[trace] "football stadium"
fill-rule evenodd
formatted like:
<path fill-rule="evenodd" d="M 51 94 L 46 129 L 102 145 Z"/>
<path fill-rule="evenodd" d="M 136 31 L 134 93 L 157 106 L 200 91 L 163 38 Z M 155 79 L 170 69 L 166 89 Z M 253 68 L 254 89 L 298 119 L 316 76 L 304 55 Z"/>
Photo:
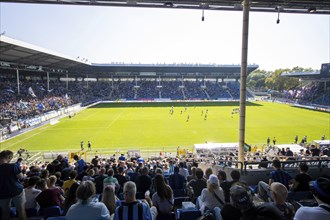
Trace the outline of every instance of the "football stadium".
<path fill-rule="evenodd" d="M 320 63 L 320 70 L 295 69 L 283 72 L 278 76 L 288 82 L 296 82 L 295 86 L 288 90 L 248 88 L 250 77 L 259 70 L 259 65 L 247 63 L 248 34 L 247 29 L 249 12 L 272 12 L 278 14 L 278 24 L 280 13 L 315 13 L 330 16 L 330 3 L 326 1 L 248 1 L 134 1 L 50 1 L 15 1 L 23 4 L 27 3 L 64 5 L 124 7 L 136 7 L 178 9 L 198 9 L 203 11 L 202 22 L 205 10 L 241 11 L 243 15 L 243 27 L 241 55 L 242 61 L 240 65 L 205 64 L 199 63 L 148 64 L 115 62 L 107 63 L 93 63 L 85 59 L 74 58 L 55 51 L 1 34 L 0 41 L 0 205 L 1 219 L 117 219 L 131 220 L 242 219 L 330 219 L 330 63 Z"/>

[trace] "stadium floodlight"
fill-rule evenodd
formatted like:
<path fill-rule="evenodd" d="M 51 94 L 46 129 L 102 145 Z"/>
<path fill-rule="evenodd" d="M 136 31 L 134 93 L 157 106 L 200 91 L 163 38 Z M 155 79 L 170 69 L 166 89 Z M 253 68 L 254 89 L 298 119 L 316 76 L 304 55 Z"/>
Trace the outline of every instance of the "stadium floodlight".
<path fill-rule="evenodd" d="M 205 20 L 204 13 L 204 9 L 202 9 L 202 16 L 201 20 L 204 21 Z"/>
<path fill-rule="evenodd" d="M 280 17 L 279 19 L 280 15 L 280 12 L 282 8 L 280 7 L 282 6 L 279 6 L 275 8 L 277 10 L 278 14 L 278 15 L 276 23 L 279 24 L 280 22 Z"/>

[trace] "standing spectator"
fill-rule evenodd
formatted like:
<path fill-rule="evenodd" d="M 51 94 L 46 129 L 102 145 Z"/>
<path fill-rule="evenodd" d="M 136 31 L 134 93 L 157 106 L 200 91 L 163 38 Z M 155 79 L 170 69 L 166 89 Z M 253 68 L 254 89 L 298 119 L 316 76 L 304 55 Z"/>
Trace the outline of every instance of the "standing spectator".
<path fill-rule="evenodd" d="M 326 178 L 318 178 L 317 180 L 313 182 L 313 188 L 312 192 L 314 196 L 319 205 L 320 206 L 314 207 L 300 207 L 297 211 L 294 217 L 294 220 L 321 220 L 330 219 L 330 180 Z"/>
<path fill-rule="evenodd" d="M 179 173 L 179 167 L 175 166 L 174 169 L 174 174 L 170 175 L 169 178 L 169 185 L 171 186 L 172 190 L 183 190 L 186 185 L 186 182 L 184 177 L 180 174 Z"/>
<path fill-rule="evenodd" d="M 75 219 L 84 220 L 89 220 L 93 219 L 104 220 L 109 220 L 110 217 L 109 212 L 107 208 L 104 204 L 104 203 L 94 201 L 92 198 L 95 196 L 96 191 L 94 183 L 88 180 L 83 182 L 82 182 L 78 188 L 76 194 L 78 200 L 75 204 L 70 207 L 66 215 L 66 219 L 69 220 L 77 220 Z"/>
<path fill-rule="evenodd" d="M 268 202 L 270 197 L 270 193 L 269 189 L 270 185 L 274 182 L 279 182 L 283 184 L 288 190 L 289 188 L 289 183 L 291 182 L 292 178 L 286 171 L 281 170 L 281 164 L 279 160 L 278 159 L 274 159 L 276 160 L 273 160 L 273 166 L 275 169 L 275 171 L 271 171 L 270 174 L 269 182 L 268 184 L 262 181 L 261 180 L 258 184 L 258 194 L 260 198 L 267 202 Z"/>
<path fill-rule="evenodd" d="M 75 165 L 78 175 L 84 171 L 84 166 L 85 168 L 86 164 L 84 160 L 80 158 L 79 157 L 78 155 L 74 155 L 74 157 L 73 157 L 76 162 Z"/>
<path fill-rule="evenodd" d="M 305 163 L 300 163 L 299 166 L 299 172 L 292 181 L 293 183 L 291 187 L 291 190 L 296 191 L 310 191 L 309 182 L 312 181 L 312 177 L 307 173 L 308 169 L 308 165 Z"/>
<path fill-rule="evenodd" d="M 14 164 L 9 164 L 13 157 L 13 152 L 8 150 L 0 151 L 0 209 L 2 210 L 1 215 L 1 219 L 5 220 L 9 219 L 11 203 L 13 202 L 14 206 L 15 206 L 18 213 L 19 219 L 22 220 L 26 219 L 25 204 L 26 199 L 25 197 L 25 193 L 23 189 L 23 185 L 18 181 L 23 178 L 23 174 L 18 166 Z"/>
<path fill-rule="evenodd" d="M 282 184 L 278 182 L 275 182 L 270 185 L 271 196 L 274 202 L 273 203 L 283 215 L 285 220 L 293 220 L 294 213 L 294 209 L 292 204 L 288 202 L 286 202 L 288 194 L 288 191 L 286 187 Z"/>
<path fill-rule="evenodd" d="M 125 183 L 130 179 L 126 176 L 124 176 L 124 167 L 120 166 L 119 168 L 118 166 L 118 173 L 113 176 L 117 179 L 120 186 L 119 192 L 123 192 L 122 191 L 124 184 Z"/>
<path fill-rule="evenodd" d="M 152 220 L 152 217 L 149 206 L 146 203 L 136 200 L 136 192 L 137 194 L 135 182 L 129 181 L 124 184 L 124 190 L 123 188 L 125 202 L 121 206 L 116 208 L 115 214 L 114 216 L 114 220 L 129 220 L 133 219 L 133 216 L 138 217 L 135 219 L 142 220 Z"/>
<path fill-rule="evenodd" d="M 148 176 L 149 172 L 148 166 L 147 168 L 146 166 L 142 168 L 142 175 L 138 176 L 135 181 L 138 194 L 139 194 L 139 198 L 143 198 L 146 191 L 151 189 L 152 183 L 152 181 L 149 175 Z"/>

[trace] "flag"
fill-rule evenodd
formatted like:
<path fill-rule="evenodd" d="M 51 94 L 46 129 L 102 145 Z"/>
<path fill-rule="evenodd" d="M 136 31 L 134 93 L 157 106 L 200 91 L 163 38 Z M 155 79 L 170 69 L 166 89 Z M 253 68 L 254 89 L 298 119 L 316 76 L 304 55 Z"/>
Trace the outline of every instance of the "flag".
<path fill-rule="evenodd" d="M 6 89 L 6 93 L 7 92 L 14 94 L 16 93 L 11 89 Z"/>
<path fill-rule="evenodd" d="M 43 110 L 44 109 L 44 105 L 42 103 L 38 103 L 38 105 L 37 106 L 39 111 Z"/>
<path fill-rule="evenodd" d="M 31 96 L 35 98 L 36 97 L 37 97 L 34 92 L 32 88 L 33 87 L 29 87 L 28 92 Z"/>

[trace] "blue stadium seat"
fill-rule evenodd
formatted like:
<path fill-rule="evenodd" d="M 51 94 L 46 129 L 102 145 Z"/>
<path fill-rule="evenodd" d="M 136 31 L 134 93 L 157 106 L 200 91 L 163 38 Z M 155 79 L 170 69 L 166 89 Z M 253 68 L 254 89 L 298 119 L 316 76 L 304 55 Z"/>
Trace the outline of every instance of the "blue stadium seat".
<path fill-rule="evenodd" d="M 42 212 L 45 219 L 49 218 L 50 217 L 56 217 L 61 215 L 62 214 L 62 210 L 61 207 L 57 206 L 50 206 L 52 207 L 43 208 Z"/>

